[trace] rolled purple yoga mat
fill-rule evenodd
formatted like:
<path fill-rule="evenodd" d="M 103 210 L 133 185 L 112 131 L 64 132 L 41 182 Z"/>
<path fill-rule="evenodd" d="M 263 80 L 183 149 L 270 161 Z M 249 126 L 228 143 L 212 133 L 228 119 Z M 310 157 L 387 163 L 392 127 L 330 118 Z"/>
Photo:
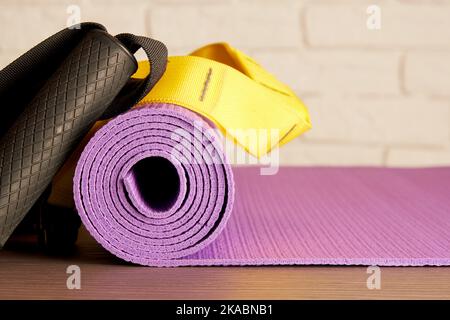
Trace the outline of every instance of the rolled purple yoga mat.
<path fill-rule="evenodd" d="M 226 163 L 219 136 L 207 122 L 188 110 L 170 104 L 153 104 L 130 111 L 116 118 L 100 129 L 90 141 L 84 150 L 78 163 L 74 180 L 74 192 L 76 207 L 85 226 L 96 240 L 112 253 L 125 260 L 145 265 L 168 266 L 176 259 L 197 252 L 215 239 L 226 223 L 233 205 L 234 187 L 231 167 Z"/>
<path fill-rule="evenodd" d="M 172 105 L 152 104 L 152 106 L 133 110 L 113 120 L 99 130 L 87 145 L 78 164 L 74 184 L 74 192 L 77 209 L 85 225 L 95 239 L 116 256 L 140 264 L 155 266 L 226 265 L 364 265 L 395 266 L 450 265 L 450 167 L 417 169 L 363 168 L 281 167 L 276 175 L 263 176 L 258 168 L 234 168 L 234 178 L 220 147 L 220 136 L 211 131 L 212 126 L 189 111 Z"/>

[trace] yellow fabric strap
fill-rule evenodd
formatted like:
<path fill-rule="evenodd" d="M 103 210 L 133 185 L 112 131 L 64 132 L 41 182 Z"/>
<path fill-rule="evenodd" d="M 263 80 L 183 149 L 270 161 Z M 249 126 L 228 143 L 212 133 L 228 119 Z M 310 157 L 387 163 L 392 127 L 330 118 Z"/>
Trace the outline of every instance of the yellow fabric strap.
<path fill-rule="evenodd" d="M 185 107 L 202 115 L 214 122 L 217 126 L 226 136 L 230 137 L 247 151 L 256 157 L 260 157 L 274 148 L 287 142 L 311 128 L 310 118 L 306 107 L 296 96 L 289 87 L 279 81 L 248 56 L 225 43 L 218 43 L 205 46 L 195 51 L 188 56 L 175 56 L 169 57 L 167 68 L 163 76 L 151 91 L 139 104 L 158 102 L 172 103 Z M 147 62 L 140 62 L 134 78 L 143 78 L 148 74 L 150 66 Z M 255 142 L 255 133 L 258 138 Z"/>

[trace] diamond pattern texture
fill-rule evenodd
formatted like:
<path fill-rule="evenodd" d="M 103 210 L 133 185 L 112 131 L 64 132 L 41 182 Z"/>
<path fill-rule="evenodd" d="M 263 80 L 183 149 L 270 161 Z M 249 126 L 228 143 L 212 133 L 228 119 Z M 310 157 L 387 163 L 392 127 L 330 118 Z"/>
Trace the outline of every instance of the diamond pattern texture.
<path fill-rule="evenodd" d="M 0 141 L 0 247 L 4 244 L 15 228 L 51 182 L 53 177 L 80 139 L 92 125 L 105 111 L 136 69 L 136 62 L 115 38 L 101 31 L 94 30 L 88 33 L 56 71 Z"/>

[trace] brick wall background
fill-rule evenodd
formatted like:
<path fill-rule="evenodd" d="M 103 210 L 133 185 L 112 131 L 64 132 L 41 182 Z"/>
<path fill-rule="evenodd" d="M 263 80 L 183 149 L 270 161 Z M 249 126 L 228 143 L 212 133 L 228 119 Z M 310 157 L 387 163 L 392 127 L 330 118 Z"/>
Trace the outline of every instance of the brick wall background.
<path fill-rule="evenodd" d="M 309 108 L 314 126 L 313 130 L 282 148 L 281 159 L 283 164 L 318 165 L 365 165 L 412 166 L 450 165 L 450 0 L 321 0 L 311 1 L 289 0 L 123 0 L 75 0 L 69 1 L 47 0 L 0 0 L 0 68 L 41 40 L 66 26 L 68 4 L 80 5 L 82 21 L 94 20 L 103 23 L 111 33 L 130 32 L 152 36 L 165 42 L 168 46 L 170 54 L 186 54 L 197 47 L 210 42 L 227 41 L 249 54 L 281 79 L 293 87 Z M 366 12 L 368 5 L 378 5 L 381 10 L 381 30 L 369 30 L 365 24 L 369 16 Z"/>

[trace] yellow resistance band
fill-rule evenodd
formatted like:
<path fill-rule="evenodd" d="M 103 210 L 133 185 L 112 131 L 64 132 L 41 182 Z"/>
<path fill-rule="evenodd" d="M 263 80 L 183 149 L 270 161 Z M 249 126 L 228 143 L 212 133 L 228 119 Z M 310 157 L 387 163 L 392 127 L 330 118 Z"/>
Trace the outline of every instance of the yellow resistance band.
<path fill-rule="evenodd" d="M 215 123 L 222 133 L 231 138 L 254 156 L 259 157 L 270 151 L 275 147 L 289 141 L 311 128 L 310 118 L 306 107 L 296 96 L 289 87 L 279 81 L 248 56 L 225 43 L 218 43 L 205 46 L 195 51 L 188 56 L 175 56 L 169 57 L 167 68 L 163 76 L 151 91 L 139 104 L 158 102 L 173 103 L 187 108 L 201 114 Z M 134 77 L 143 78 L 148 74 L 150 66 L 147 62 L 139 62 L 139 68 Z"/>

